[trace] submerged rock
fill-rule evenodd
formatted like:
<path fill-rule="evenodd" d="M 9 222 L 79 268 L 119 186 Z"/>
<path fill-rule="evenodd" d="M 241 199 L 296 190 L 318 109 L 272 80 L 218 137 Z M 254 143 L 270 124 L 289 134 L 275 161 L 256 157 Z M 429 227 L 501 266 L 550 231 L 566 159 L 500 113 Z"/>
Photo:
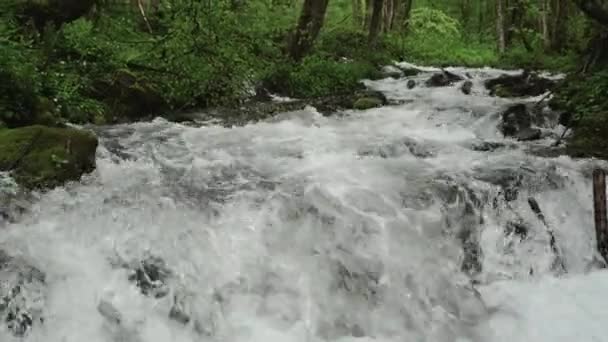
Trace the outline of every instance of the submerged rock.
<path fill-rule="evenodd" d="M 155 257 L 150 257 L 140 262 L 139 266 L 132 272 L 128 279 L 136 284 L 139 288 L 142 294 L 157 298 L 161 298 L 167 295 L 169 293 L 167 282 L 171 274 L 171 272 L 162 259 Z"/>
<path fill-rule="evenodd" d="M 43 323 L 43 310 L 45 299 L 46 286 L 45 281 L 45 274 L 37 268 L 33 266 L 23 259 L 10 256 L 5 252 L 0 249 L 0 317 L 2 324 L 6 324 L 6 328 L 16 337 L 23 337 L 37 324 Z"/>
<path fill-rule="evenodd" d="M 516 133 L 515 138 L 520 141 L 529 141 L 536 140 L 540 139 L 542 135 L 542 131 L 540 129 L 536 128 L 526 128 Z"/>
<path fill-rule="evenodd" d="M 530 230 L 528 226 L 521 222 L 515 222 L 509 221 L 506 225 L 505 230 L 505 234 L 508 235 L 514 235 L 519 236 L 521 240 L 526 239 Z"/>
<path fill-rule="evenodd" d="M 30 126 L 21 128 L 4 130 L 0 131 L 0 171 L 8 171 L 19 184 L 27 188 L 47 188 L 60 185 L 67 181 L 80 179 L 83 174 L 93 171 L 95 167 L 95 155 L 98 142 L 94 135 L 85 131 L 69 128 L 54 128 L 39 126 Z"/>
<path fill-rule="evenodd" d="M 470 95 L 472 92 L 473 83 L 470 81 L 465 81 L 460 88 L 462 92 L 466 95 Z"/>
<path fill-rule="evenodd" d="M 490 95 L 502 97 L 523 97 L 538 96 L 543 94 L 550 90 L 555 86 L 556 82 L 552 80 L 542 77 L 535 73 L 530 73 L 529 71 L 525 71 L 519 75 L 502 75 L 497 78 L 485 81 L 485 87 L 490 91 Z"/>
<path fill-rule="evenodd" d="M 425 82 L 427 87 L 442 87 L 451 85 L 464 79 L 460 76 L 455 74 L 447 71 L 443 71 L 432 75 L 430 79 Z"/>
<path fill-rule="evenodd" d="M 411 90 L 412 89 L 416 87 L 416 85 L 417 85 L 415 80 L 408 80 L 407 84 L 407 88 Z"/>
<path fill-rule="evenodd" d="M 509 137 L 513 137 L 523 130 L 531 128 L 531 116 L 525 104 L 515 104 L 506 109 L 502 114 L 502 121 L 500 125 L 500 128 L 504 136 Z"/>

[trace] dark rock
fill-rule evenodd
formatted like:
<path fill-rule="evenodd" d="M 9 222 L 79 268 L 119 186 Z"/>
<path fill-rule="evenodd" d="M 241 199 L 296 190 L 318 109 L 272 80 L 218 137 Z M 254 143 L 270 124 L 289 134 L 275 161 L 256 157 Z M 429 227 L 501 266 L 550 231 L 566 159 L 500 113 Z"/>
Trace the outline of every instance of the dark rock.
<path fill-rule="evenodd" d="M 472 145 L 471 148 L 473 151 L 486 152 L 495 151 L 495 150 L 507 147 L 505 143 L 495 142 L 483 141 L 479 143 L 477 143 Z"/>
<path fill-rule="evenodd" d="M 540 77 L 538 74 L 525 71 L 519 75 L 502 75 L 498 78 L 487 80 L 485 83 L 485 87 L 490 91 L 490 95 L 502 97 L 516 97 L 539 96 L 549 91 L 555 86 L 556 82 L 546 78 Z"/>
<path fill-rule="evenodd" d="M 262 85 L 259 85 L 255 87 L 255 93 L 252 99 L 255 101 L 266 102 L 272 101 L 272 97 L 270 92 L 267 88 Z"/>
<path fill-rule="evenodd" d="M 427 87 L 439 87 L 450 86 L 456 82 L 464 80 L 462 77 L 447 71 L 443 71 L 432 75 L 430 79 L 425 82 Z"/>
<path fill-rule="evenodd" d="M 461 91 L 466 95 L 470 95 L 472 91 L 473 83 L 470 81 L 465 81 L 461 87 Z"/>
<path fill-rule="evenodd" d="M 42 316 L 46 290 L 45 277 L 44 273 L 30 264 L 24 259 L 12 257 L 0 249 L 0 318 L 10 332 L 16 337 L 24 337 L 35 325 L 43 322 Z"/>
<path fill-rule="evenodd" d="M 97 0 L 49 0 L 45 1 L 22 1 L 20 12 L 27 18 L 31 18 L 39 31 L 42 32 L 47 23 L 52 23 L 58 26 L 75 20 L 89 13 L 95 4 Z"/>
<path fill-rule="evenodd" d="M 500 128 L 504 136 L 511 137 L 516 136 L 519 132 L 531 127 L 531 116 L 525 104 L 517 104 L 511 106 L 505 110 L 502 114 L 502 120 Z"/>
<path fill-rule="evenodd" d="M 572 112 L 566 111 L 564 112 L 562 112 L 559 116 L 558 123 L 566 127 L 570 127 L 572 123 L 573 116 Z"/>
<path fill-rule="evenodd" d="M 105 118 L 107 122 L 128 122 L 153 117 L 162 113 L 168 109 L 168 106 L 160 92 L 152 82 L 126 69 L 122 69 L 115 72 L 107 78 L 101 79 L 94 82 L 91 96 L 105 103 L 109 109 L 107 112 L 108 117 Z"/>
<path fill-rule="evenodd" d="M 415 76 L 421 73 L 422 71 L 416 68 L 398 67 L 402 72 L 403 74 L 403 76 L 408 77 Z"/>
<path fill-rule="evenodd" d="M 408 80 L 407 84 L 407 88 L 410 89 L 412 89 L 416 87 L 416 81 L 414 80 Z"/>
<path fill-rule="evenodd" d="M 530 230 L 528 226 L 521 222 L 516 222 L 508 221 L 505 230 L 505 234 L 510 235 L 515 235 L 519 237 L 523 240 L 527 238 L 529 230 Z"/>
<path fill-rule="evenodd" d="M 515 136 L 517 140 L 522 141 L 529 141 L 536 140 L 540 139 L 542 135 L 542 131 L 540 129 L 536 128 L 525 128 L 517 133 Z"/>
<path fill-rule="evenodd" d="M 170 310 L 169 314 L 169 318 L 177 322 L 185 325 L 189 323 L 191 319 L 188 309 L 187 297 L 182 296 L 178 297 L 178 295 L 174 296 L 173 304 Z"/>
<path fill-rule="evenodd" d="M 60 185 L 67 181 L 80 179 L 81 175 L 92 171 L 95 167 L 95 155 L 98 142 L 96 137 L 90 133 L 82 130 L 67 128 L 54 128 L 39 126 L 25 127 L 0 131 L 0 171 L 10 171 L 15 180 L 21 185 L 27 188 L 47 188 Z"/>
<path fill-rule="evenodd" d="M 162 259 L 155 257 L 150 257 L 140 262 L 139 266 L 132 272 L 128 279 L 136 283 L 143 295 L 152 296 L 156 298 L 162 298 L 168 294 L 168 289 L 167 282 L 171 274 L 165 263 Z"/>

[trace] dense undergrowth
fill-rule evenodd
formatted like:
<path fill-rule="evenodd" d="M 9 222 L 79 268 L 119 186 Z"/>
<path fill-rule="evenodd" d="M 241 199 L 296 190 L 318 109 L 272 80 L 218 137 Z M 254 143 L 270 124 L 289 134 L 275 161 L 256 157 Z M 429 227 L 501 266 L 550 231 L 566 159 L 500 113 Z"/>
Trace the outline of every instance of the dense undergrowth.
<path fill-rule="evenodd" d="M 439 10 L 420 8 L 413 11 L 406 30 L 399 33 L 386 33 L 374 48 L 369 48 L 365 31 L 343 20 L 328 20 L 311 53 L 298 64 L 285 57 L 284 48 L 297 16 L 289 1 L 275 2 L 254 1 L 244 2 L 236 10 L 231 1 L 217 1 L 208 9 L 208 3 L 174 2 L 151 15 L 149 29 L 137 12 L 103 10 L 60 26 L 49 25 L 39 31 L 10 4 L 19 2 L 11 0 L 2 5 L 0 25 L 0 82 L 3 88 L 0 97 L 0 123 L 10 127 L 38 124 L 52 125 L 63 122 L 86 123 L 106 123 L 137 120 L 145 117 L 212 106 L 237 104 L 250 96 L 252 90 L 263 86 L 276 93 L 298 98 L 315 97 L 352 92 L 360 86 L 360 79 L 377 77 L 380 66 L 401 59 L 424 64 L 545 68 L 564 70 L 573 65 L 569 56 L 548 56 L 539 51 L 530 52 L 516 46 L 501 57 L 489 40 L 476 41 L 465 36 L 459 22 Z M 338 0 L 330 10 L 333 18 L 341 18 L 346 10 Z"/>

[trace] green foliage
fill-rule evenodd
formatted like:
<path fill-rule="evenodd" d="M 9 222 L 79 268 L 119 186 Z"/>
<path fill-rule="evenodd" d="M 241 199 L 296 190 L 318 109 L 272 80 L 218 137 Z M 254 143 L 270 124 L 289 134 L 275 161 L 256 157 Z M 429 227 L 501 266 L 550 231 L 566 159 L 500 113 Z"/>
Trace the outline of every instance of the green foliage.
<path fill-rule="evenodd" d="M 288 95 L 296 97 L 317 97 L 332 94 L 339 94 L 349 92 L 360 87 L 359 81 L 367 75 L 370 75 L 374 70 L 371 65 L 360 62 L 342 60 L 344 61 L 330 60 L 328 56 L 318 55 L 313 55 L 304 59 L 301 64 L 288 68 L 278 70 L 276 78 L 277 82 L 273 88 L 283 92 Z"/>
<path fill-rule="evenodd" d="M 449 39 L 460 38 L 460 25 L 459 21 L 451 17 L 442 11 L 440 10 L 427 7 L 421 7 L 412 10 L 408 26 L 413 35 L 428 36 L 440 36 Z"/>

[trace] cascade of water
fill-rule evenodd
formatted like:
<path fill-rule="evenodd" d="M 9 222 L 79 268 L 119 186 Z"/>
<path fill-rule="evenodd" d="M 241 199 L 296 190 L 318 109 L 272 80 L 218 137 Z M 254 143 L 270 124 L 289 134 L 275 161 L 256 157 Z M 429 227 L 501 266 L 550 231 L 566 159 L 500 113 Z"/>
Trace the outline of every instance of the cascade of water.
<path fill-rule="evenodd" d="M 0 340 L 61 342 L 272 341 L 563 341 L 607 341 L 600 328 L 608 321 L 608 311 L 601 304 L 608 274 L 593 272 L 594 243 L 589 169 L 601 162 L 564 157 L 546 158 L 530 151 L 546 150 L 560 130 L 551 120 L 541 127 L 545 138 L 529 144 L 503 138 L 497 128 L 502 108 L 516 101 L 490 97 L 481 85 L 485 79 L 499 75 L 501 70 L 452 68 L 452 72 L 471 75 L 473 94 L 465 97 L 457 85 L 442 88 L 406 87 L 407 79 L 371 81 L 367 84 L 403 104 L 364 111 L 348 111 L 342 116 L 324 117 L 311 108 L 282 115 L 267 121 L 230 129 L 212 125 L 190 127 L 158 119 L 154 122 L 95 128 L 101 140 L 95 172 L 76 184 L 69 184 L 40 196 L 27 213 L 0 230 L 0 249 L 7 253 L 14 268 L 25 269 L 16 281 L 30 290 L 0 300 L 21 300 L 21 321 L 37 318 L 25 332 L 0 322 Z M 426 80 L 432 68 L 413 79 Z M 44 278 L 31 277 L 31 272 L 44 272 Z"/>

